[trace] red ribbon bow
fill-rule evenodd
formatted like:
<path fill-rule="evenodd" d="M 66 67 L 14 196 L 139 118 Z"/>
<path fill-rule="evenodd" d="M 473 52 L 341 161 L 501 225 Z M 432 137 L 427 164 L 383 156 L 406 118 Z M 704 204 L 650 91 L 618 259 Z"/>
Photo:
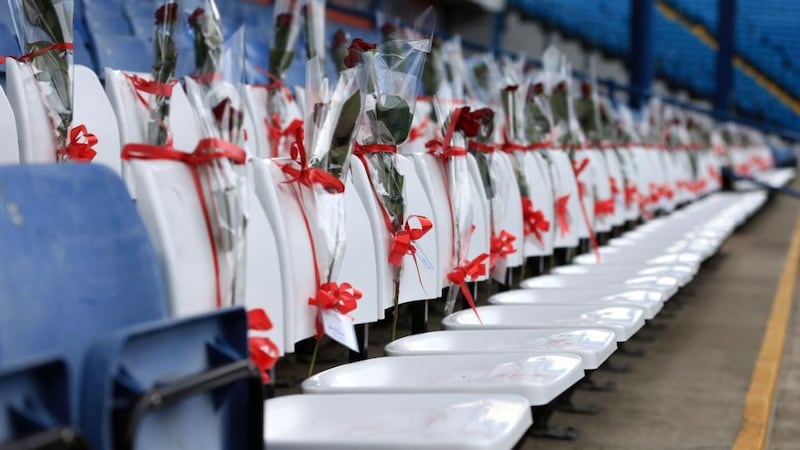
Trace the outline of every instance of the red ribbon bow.
<path fill-rule="evenodd" d="M 181 162 L 189 166 L 202 211 L 210 244 L 215 275 L 216 301 L 218 307 L 222 306 L 220 271 L 215 239 L 208 205 L 198 170 L 199 166 L 221 159 L 226 158 L 235 164 L 244 164 L 246 160 L 246 152 L 234 144 L 220 139 L 212 138 L 207 138 L 199 141 L 197 146 L 192 153 L 187 153 L 168 147 L 163 147 L 145 144 L 127 144 L 122 148 L 121 159 L 126 160 L 138 159 L 143 160 L 171 160 Z"/>
<path fill-rule="evenodd" d="M 560 232 L 562 238 L 566 236 L 570 231 L 570 227 L 568 219 L 568 204 L 570 193 L 565 195 L 557 198 L 555 205 L 555 211 L 557 226 Z"/>
<path fill-rule="evenodd" d="M 308 303 L 309 305 L 318 307 L 319 311 L 326 310 L 334 310 L 342 314 L 347 314 L 357 308 L 357 302 L 362 296 L 362 292 L 348 283 L 341 283 L 329 282 L 321 285 L 318 289 L 315 297 L 309 298 Z M 316 322 L 316 331 L 318 339 L 325 335 L 320 312 L 318 312 Z"/>
<path fill-rule="evenodd" d="M 524 234 L 525 236 L 534 235 L 541 245 L 543 243 L 543 239 L 541 233 L 550 231 L 550 224 L 547 220 L 542 210 L 535 210 L 531 199 L 524 197 L 522 199 Z"/>
<path fill-rule="evenodd" d="M 97 153 L 92 147 L 97 144 L 98 140 L 94 134 L 88 133 L 86 125 L 79 125 L 70 130 L 69 135 L 69 142 L 65 148 L 57 149 L 57 157 L 67 156 L 68 159 L 75 162 L 92 162 Z"/>
<path fill-rule="evenodd" d="M 433 224 L 431 220 L 423 216 L 416 215 L 412 215 L 408 217 L 403 229 L 397 232 L 393 237 L 390 248 L 389 263 L 396 267 L 400 267 L 404 256 L 408 255 L 413 256 L 416 264 L 416 248 L 413 242 L 419 240 L 433 228 Z M 416 218 L 419 223 L 419 227 L 412 226 L 410 222 L 411 218 Z"/>
<path fill-rule="evenodd" d="M 264 337 L 252 337 L 248 339 L 248 345 L 250 358 L 258 369 L 261 374 L 264 383 L 269 383 L 270 379 L 269 372 L 276 363 L 279 357 L 280 351 L 278 347 L 270 338 Z M 274 327 L 266 312 L 261 308 L 249 310 L 247 314 L 248 318 L 248 329 L 256 331 L 268 331 Z"/>
<path fill-rule="evenodd" d="M 305 148 L 303 144 L 303 129 L 298 127 L 295 131 L 295 140 L 291 147 L 291 158 L 301 167 L 297 168 L 289 164 L 284 164 L 280 166 L 282 171 L 290 178 L 285 183 L 298 183 L 308 187 L 318 184 L 331 192 L 340 193 L 344 192 L 344 185 L 341 180 L 325 170 L 317 168 L 310 168 L 308 165 Z"/>
<path fill-rule="evenodd" d="M 595 202 L 595 207 L 594 209 L 595 215 L 601 216 L 604 215 L 613 215 L 615 211 L 615 202 L 614 198 L 610 198 L 603 200 L 599 200 Z"/>
<path fill-rule="evenodd" d="M 461 265 L 457 267 L 446 276 L 451 283 L 459 285 L 461 291 L 480 323 L 482 323 L 473 298 L 466 284 L 467 279 L 474 280 L 481 276 L 486 275 L 486 269 L 485 260 L 491 256 L 483 253 L 471 261 L 467 261 Z"/>
<path fill-rule="evenodd" d="M 709 166 L 707 170 L 707 171 L 709 175 L 717 184 L 721 184 L 722 182 L 722 176 L 720 172 L 717 168 L 713 166 Z"/>
<path fill-rule="evenodd" d="M 498 261 L 502 258 L 504 258 L 516 252 L 514 245 L 516 238 L 514 235 L 503 229 L 498 235 L 494 235 L 491 237 L 490 252 L 490 268 L 494 268 Z"/>
<path fill-rule="evenodd" d="M 290 136 L 295 135 L 296 137 L 298 130 L 303 130 L 303 120 L 296 119 L 289 123 L 285 129 L 281 130 L 280 125 L 280 116 L 276 113 L 270 118 L 264 119 L 265 124 L 271 145 L 272 157 L 274 158 L 279 156 L 281 140 Z"/>
<path fill-rule="evenodd" d="M 750 164 L 746 163 L 742 163 L 735 166 L 735 172 L 736 172 L 741 175 L 746 176 L 751 176 L 752 174 L 752 170 Z"/>

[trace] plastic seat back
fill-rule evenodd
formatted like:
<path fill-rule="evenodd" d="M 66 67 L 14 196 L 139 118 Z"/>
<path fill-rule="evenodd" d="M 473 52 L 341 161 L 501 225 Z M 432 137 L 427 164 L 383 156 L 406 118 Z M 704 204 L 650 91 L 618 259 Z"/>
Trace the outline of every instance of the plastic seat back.
<path fill-rule="evenodd" d="M 4 91 L 0 86 L 0 135 L 5 136 L 5 141 L 0 151 L 0 164 L 17 164 L 20 160 L 17 132 L 15 117 Z"/>

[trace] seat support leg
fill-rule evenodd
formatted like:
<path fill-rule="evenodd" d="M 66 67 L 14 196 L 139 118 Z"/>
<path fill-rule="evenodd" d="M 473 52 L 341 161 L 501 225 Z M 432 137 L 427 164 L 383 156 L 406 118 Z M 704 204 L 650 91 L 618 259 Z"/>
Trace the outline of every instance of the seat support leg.
<path fill-rule="evenodd" d="M 531 410 L 533 418 L 533 424 L 528 433 L 534 437 L 559 440 L 574 440 L 579 436 L 579 432 L 574 428 L 569 426 L 565 427 L 556 427 L 549 425 L 549 421 L 552 415 L 555 411 L 555 404 L 556 400 L 548 404 L 540 406 L 533 406 Z"/>
<path fill-rule="evenodd" d="M 556 401 L 556 409 L 561 412 L 574 414 L 591 415 L 597 414 L 601 409 L 595 404 L 575 402 L 574 395 L 580 383 L 579 381 L 562 394 Z"/>
<path fill-rule="evenodd" d="M 353 362 L 365 360 L 368 358 L 368 324 L 360 324 L 355 326 L 356 338 L 358 343 L 359 351 L 357 352 L 349 349 L 349 362 Z"/>

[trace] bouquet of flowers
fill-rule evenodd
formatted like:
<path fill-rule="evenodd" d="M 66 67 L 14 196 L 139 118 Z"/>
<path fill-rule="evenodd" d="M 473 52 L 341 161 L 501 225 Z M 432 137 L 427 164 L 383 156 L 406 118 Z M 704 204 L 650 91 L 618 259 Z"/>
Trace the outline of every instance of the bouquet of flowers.
<path fill-rule="evenodd" d="M 349 66 L 359 61 L 363 62 L 366 74 L 365 120 L 357 135 L 357 154 L 365 166 L 385 219 L 389 235 L 393 237 L 390 246 L 390 262 L 395 268 L 393 279 L 394 321 L 392 339 L 396 334 L 396 328 L 398 312 L 400 276 L 402 268 L 402 256 L 416 252 L 412 242 L 410 247 L 404 247 L 401 242 L 407 231 L 403 177 L 398 170 L 396 159 L 397 147 L 408 139 L 412 126 L 420 76 L 426 56 L 430 51 L 432 28 L 430 18 L 433 13 L 430 8 L 415 21 L 415 28 L 428 36 L 422 39 L 407 40 L 386 31 L 386 41 L 379 46 L 355 38 L 351 44 L 345 63 Z"/>
<path fill-rule="evenodd" d="M 34 79 L 52 126 L 57 161 L 74 161 L 87 162 L 92 160 L 96 153 L 91 147 L 96 143 L 96 138 L 87 132 L 83 126 L 72 128 L 73 114 L 73 0 L 20 0 L 9 1 L 12 17 L 22 56 L 17 59 L 21 63 L 26 63 Z"/>

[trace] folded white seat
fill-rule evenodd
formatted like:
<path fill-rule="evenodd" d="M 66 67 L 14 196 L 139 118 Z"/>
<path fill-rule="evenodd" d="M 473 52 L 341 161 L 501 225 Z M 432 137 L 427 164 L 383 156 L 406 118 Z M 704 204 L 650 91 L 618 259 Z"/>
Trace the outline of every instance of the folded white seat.
<path fill-rule="evenodd" d="M 346 393 L 437 393 L 452 392 L 519 395 L 526 398 L 531 406 L 546 405 L 572 386 L 584 376 L 582 357 L 573 354 L 548 352 L 537 354 L 528 353 L 435 355 L 375 358 L 335 367 L 312 376 L 304 381 L 301 386 L 304 393 L 317 394 Z"/>
<path fill-rule="evenodd" d="M 604 247 L 599 250 L 601 255 L 599 262 L 594 254 L 584 254 L 576 256 L 573 260 L 574 264 L 592 265 L 599 264 L 617 264 L 621 263 L 630 264 L 638 264 L 642 267 L 657 265 L 672 265 L 676 264 L 690 266 L 697 270 L 704 259 L 702 255 L 690 252 L 681 252 L 665 254 L 659 254 L 655 252 L 625 252 L 613 247 Z"/>
<path fill-rule="evenodd" d="M 640 276 L 664 276 L 673 277 L 678 280 L 680 288 L 684 286 L 693 279 L 695 272 L 694 268 L 690 266 L 675 265 L 653 266 L 647 266 L 643 268 L 637 264 L 610 264 L 589 265 L 581 265 L 573 264 L 551 268 L 551 274 L 564 275 L 591 275 L 596 274 L 601 275 L 623 273 Z"/>
<path fill-rule="evenodd" d="M 593 328 L 557 328 L 551 329 L 470 330 L 454 330 L 430 332 L 407 336 L 391 342 L 384 347 L 388 356 L 466 354 L 486 354 L 539 352 L 545 351 L 572 353 L 581 356 L 584 370 L 595 370 L 616 350 L 616 335 L 611 329 Z"/>
<path fill-rule="evenodd" d="M 640 308 L 644 311 L 644 318 L 648 320 L 653 319 L 662 308 L 668 296 L 661 292 L 643 289 L 619 289 L 611 287 L 598 286 L 594 288 L 545 288 L 512 290 L 498 293 L 489 297 L 489 303 L 495 305 L 580 305 L 603 306 L 628 306 Z"/>
<path fill-rule="evenodd" d="M 548 329 L 569 327 L 573 328 L 606 328 L 614 331 L 618 342 L 628 341 L 645 323 L 645 309 L 633 306 L 615 306 L 582 304 L 576 305 L 563 305 L 543 304 L 541 305 L 494 305 L 477 307 L 479 319 L 474 311 L 467 309 L 456 312 L 444 318 L 441 323 L 448 330 L 487 329 Z"/>
<path fill-rule="evenodd" d="M 530 406 L 525 398 L 515 395 L 451 393 L 427 394 L 381 394 L 363 395 L 351 394 L 283 396 L 265 401 L 265 448 L 280 450 L 307 450 L 323 448 L 335 450 L 402 450 L 425 449 L 510 449 L 523 439 L 532 423 Z"/>
<path fill-rule="evenodd" d="M 560 291 L 567 290 L 586 290 L 595 291 L 599 289 L 614 289 L 622 291 L 633 290 L 647 291 L 651 296 L 662 302 L 669 300 L 677 291 L 679 287 L 679 282 L 677 278 L 668 276 L 648 275 L 641 276 L 620 274 L 592 274 L 572 275 L 550 274 L 525 279 L 520 284 L 520 288 L 524 290 L 536 290 L 555 289 Z"/>

